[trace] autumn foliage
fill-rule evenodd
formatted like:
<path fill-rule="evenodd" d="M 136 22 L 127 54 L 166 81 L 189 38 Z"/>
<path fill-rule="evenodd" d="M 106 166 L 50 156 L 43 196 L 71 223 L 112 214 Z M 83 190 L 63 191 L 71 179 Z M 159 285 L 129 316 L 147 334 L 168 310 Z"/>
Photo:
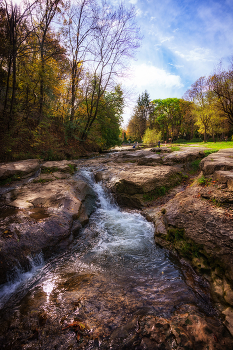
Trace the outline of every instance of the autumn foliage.
<path fill-rule="evenodd" d="M 121 88 L 114 79 L 121 74 L 134 50 L 139 44 L 138 30 L 134 22 L 135 13 L 133 8 L 126 9 L 122 4 L 115 8 L 111 7 L 104 2 L 100 4 L 94 0 L 80 0 L 64 2 L 60 0 L 38 0 L 25 3 L 20 7 L 7 0 L 1 0 L 0 5 L 0 121 L 1 125 L 0 138 L 0 160 L 7 161 L 16 159 L 40 157 L 47 159 L 57 159 L 77 157 L 91 151 L 96 151 L 119 143 L 120 126 L 124 103 L 124 96 Z"/>

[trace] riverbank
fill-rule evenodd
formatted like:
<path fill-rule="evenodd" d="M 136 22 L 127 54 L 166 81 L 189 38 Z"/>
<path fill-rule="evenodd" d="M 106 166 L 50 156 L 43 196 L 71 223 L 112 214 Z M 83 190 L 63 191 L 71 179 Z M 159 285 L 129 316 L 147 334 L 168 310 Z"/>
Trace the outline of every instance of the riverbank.
<path fill-rule="evenodd" d="M 222 316 L 204 316 L 196 306 L 187 305 L 179 308 L 167 318 L 146 312 L 141 316 L 127 317 L 127 322 L 121 327 L 115 325 L 114 332 L 110 332 L 102 346 L 99 336 L 95 335 L 98 340 L 99 348 L 108 349 L 106 341 L 117 349 L 127 348 L 138 349 L 152 349 L 157 344 L 166 344 L 166 349 L 172 349 L 171 334 L 172 338 L 180 349 L 194 348 L 199 344 L 199 348 L 231 349 L 232 339 L 220 321 L 221 317 L 228 330 L 232 333 L 232 215 L 232 192 L 231 175 L 233 150 L 211 154 L 204 148 L 183 149 L 171 153 L 164 146 L 158 153 L 156 149 L 126 150 L 91 159 L 81 159 L 76 161 L 42 162 L 35 160 L 5 164 L 0 167 L 0 174 L 5 184 L 1 187 L 1 205 L 2 211 L 0 231 L 1 235 L 1 277 L 3 283 L 19 264 L 26 272 L 30 267 L 30 261 L 42 252 L 46 260 L 70 248 L 73 241 L 78 241 L 81 230 L 88 222 L 90 216 L 96 207 L 96 195 L 89 183 L 82 178 L 73 176 L 74 170 L 90 168 L 97 182 L 101 181 L 107 191 L 113 195 L 122 208 L 129 210 L 136 209 L 155 224 L 155 241 L 160 245 L 170 250 L 173 256 L 180 261 L 186 281 L 195 291 L 196 279 L 202 275 L 211 287 L 211 293 Z M 74 339 L 73 348 L 85 348 L 85 341 L 82 345 Z M 195 293 L 200 294 L 207 299 L 208 286 L 204 295 L 199 286 Z M 29 337 L 36 335 L 38 345 L 43 337 L 34 331 Z M 75 332 L 78 335 L 80 326 L 76 325 Z M 44 327 L 52 327 L 46 320 Z M 192 269 L 186 262 L 191 263 L 197 274 Z M 67 331 L 74 332 L 71 327 L 67 327 Z M 199 163 L 202 173 L 198 174 Z M 159 341 L 159 334 L 163 336 Z"/>

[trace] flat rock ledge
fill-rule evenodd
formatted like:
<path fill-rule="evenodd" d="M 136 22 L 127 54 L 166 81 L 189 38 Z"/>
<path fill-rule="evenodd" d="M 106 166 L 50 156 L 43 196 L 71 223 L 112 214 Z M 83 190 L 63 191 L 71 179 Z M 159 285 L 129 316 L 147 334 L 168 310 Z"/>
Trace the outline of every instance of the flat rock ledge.
<path fill-rule="evenodd" d="M 67 248 L 83 226 L 88 223 L 89 218 L 95 207 L 96 195 L 89 185 L 82 180 L 73 178 L 71 174 L 75 171 L 76 163 L 66 161 L 56 162 L 46 162 L 40 165 L 38 161 L 31 161 L 16 162 L 8 167 L 13 172 L 9 173 L 14 176 L 15 172 L 21 171 L 20 175 L 25 174 L 32 176 L 34 171 L 34 177 L 25 183 L 22 178 L 16 182 L 12 183 L 11 187 L 5 185 L 5 191 L 2 191 L 0 202 L 0 284 L 4 283 L 13 278 L 17 275 L 19 269 L 26 271 L 32 267 L 33 261 L 37 259 L 38 255 L 43 254 L 44 259 L 48 259 L 53 255 Z M 5 172 L 6 167 L 4 164 L 3 169 L 0 165 L 0 174 Z"/>
<path fill-rule="evenodd" d="M 182 179 L 182 174 L 179 168 L 170 166 L 158 165 L 154 167 L 148 166 L 139 166 L 131 164 L 128 164 L 123 166 L 125 167 L 115 165 L 107 167 L 100 171 L 96 171 L 95 174 L 96 181 L 102 181 L 114 195 L 117 201 L 120 206 L 139 209 L 143 207 L 148 199 L 158 194 L 162 194 L 172 187 L 179 183 Z"/>
<path fill-rule="evenodd" d="M 217 171 L 221 170 L 224 171 L 228 171 L 233 170 L 233 149 L 231 148 L 229 149 L 221 150 L 216 153 L 211 154 L 209 155 L 201 161 L 200 166 L 201 170 L 202 170 L 204 175 L 212 175 Z"/>
<path fill-rule="evenodd" d="M 6 163 L 0 163 L 0 180 L 4 180 L 11 177 L 15 176 L 15 179 L 22 177 L 28 177 L 33 175 L 40 167 L 40 161 L 37 159 L 27 159 L 29 160 L 24 160 L 16 162 Z"/>
<path fill-rule="evenodd" d="M 169 147 L 163 147 L 161 148 L 152 148 L 136 150 L 130 150 L 122 151 L 117 153 L 112 156 L 114 162 L 117 163 L 128 163 L 128 162 L 143 166 L 148 165 L 152 166 L 157 164 L 172 165 L 179 163 L 182 164 L 193 161 L 199 159 L 204 158 L 208 149 L 204 147 L 180 147 L 180 150 L 172 152 Z"/>

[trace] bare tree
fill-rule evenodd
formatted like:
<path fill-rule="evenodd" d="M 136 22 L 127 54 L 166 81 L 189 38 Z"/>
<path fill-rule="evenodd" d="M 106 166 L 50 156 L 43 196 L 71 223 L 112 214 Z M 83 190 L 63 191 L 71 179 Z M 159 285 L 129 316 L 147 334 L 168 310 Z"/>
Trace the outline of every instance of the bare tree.
<path fill-rule="evenodd" d="M 104 2 L 101 7 L 96 5 L 93 9 L 94 26 L 93 38 L 88 53 L 89 58 L 88 67 L 89 72 L 84 83 L 83 90 L 85 98 L 86 112 L 87 118 L 80 136 L 81 140 L 85 141 L 93 123 L 96 119 L 101 98 L 107 90 L 116 84 L 116 78 L 121 76 L 128 63 L 128 59 L 132 57 L 135 49 L 139 47 L 139 31 L 135 22 L 135 11 L 132 6 L 128 11 L 122 4 L 116 9 L 111 8 Z"/>
<path fill-rule="evenodd" d="M 68 3 L 68 9 L 66 8 L 63 13 L 64 19 L 63 34 L 64 34 L 67 51 L 70 58 L 71 72 L 71 106 L 70 121 L 74 121 L 75 112 L 78 105 L 77 96 L 77 92 L 81 81 L 83 76 L 83 69 L 84 65 L 90 58 L 90 56 L 88 57 L 89 48 L 93 39 L 93 33 L 95 29 L 95 23 L 93 15 L 93 9 L 96 5 L 94 0 L 76 0 Z"/>
<path fill-rule="evenodd" d="M 45 90 L 45 65 L 46 59 L 52 55 L 50 51 L 51 49 L 51 45 L 48 45 L 48 42 L 51 38 L 48 39 L 50 32 L 52 23 L 57 13 L 61 11 L 59 7 L 60 3 L 62 7 L 62 0 L 37 0 L 37 4 L 36 11 L 34 15 L 32 15 L 32 20 L 34 24 L 34 33 L 37 37 L 38 51 L 40 55 L 40 61 L 41 65 L 40 74 L 40 79 L 39 83 L 40 87 L 39 106 L 39 118 L 38 122 L 42 121 L 43 115 L 44 98 Z M 35 23 L 35 18 L 38 20 Z M 59 54 L 59 52 L 56 53 Z"/>

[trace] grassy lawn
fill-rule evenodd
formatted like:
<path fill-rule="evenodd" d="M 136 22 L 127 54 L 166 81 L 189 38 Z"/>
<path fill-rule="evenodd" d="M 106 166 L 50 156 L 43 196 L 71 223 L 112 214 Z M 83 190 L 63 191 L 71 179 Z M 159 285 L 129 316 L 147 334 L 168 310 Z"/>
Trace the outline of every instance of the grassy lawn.
<path fill-rule="evenodd" d="M 195 144 L 196 147 L 197 143 L 200 147 L 212 148 L 211 149 L 217 150 L 229 148 L 233 148 L 233 141 L 230 141 L 226 142 L 215 142 L 217 143 L 212 142 L 208 142 L 204 143 L 205 142 L 195 143 L 188 143 L 180 145 L 183 146 L 187 146 L 185 147 L 191 146 Z"/>

